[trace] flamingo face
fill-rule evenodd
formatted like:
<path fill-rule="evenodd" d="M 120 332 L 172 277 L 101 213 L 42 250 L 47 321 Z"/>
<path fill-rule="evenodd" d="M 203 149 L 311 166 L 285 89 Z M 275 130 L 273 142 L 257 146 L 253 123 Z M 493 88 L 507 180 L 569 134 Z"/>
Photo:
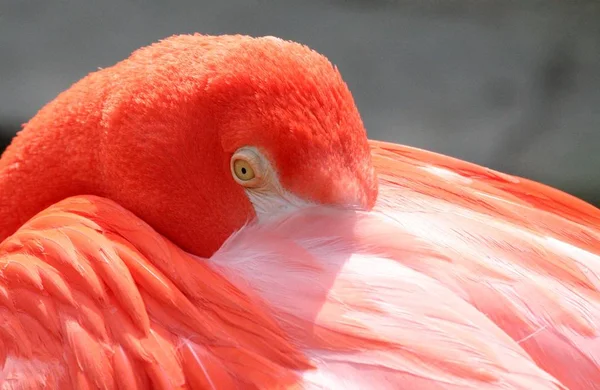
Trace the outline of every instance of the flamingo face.
<path fill-rule="evenodd" d="M 327 59 L 304 46 L 270 37 L 245 42 L 236 49 L 229 52 L 205 93 L 209 96 L 208 111 L 213 114 L 211 127 L 217 130 L 230 174 L 237 185 L 241 187 L 259 220 L 309 205 L 325 205 L 354 209 L 371 209 L 377 197 L 377 178 L 373 167 L 367 136 L 360 115 L 349 90 L 338 71 Z M 251 178 L 244 177 L 244 173 L 235 169 L 246 165 L 254 173 Z"/>
<path fill-rule="evenodd" d="M 262 221 L 266 219 L 288 213 L 313 204 L 313 202 L 305 200 L 293 194 L 282 186 L 277 173 L 268 159 L 255 147 L 242 147 L 234 153 L 231 159 L 231 170 L 232 176 L 237 183 L 244 188 L 245 193 L 252 204 L 258 221 Z"/>
<path fill-rule="evenodd" d="M 244 146 L 236 151 L 231 158 L 230 168 L 233 179 L 241 186 L 252 205 L 259 221 L 270 217 L 279 216 L 283 213 L 288 213 L 304 207 L 315 205 L 328 205 L 348 209 L 368 210 L 372 208 L 376 195 L 376 180 L 374 172 L 367 183 L 361 183 L 358 176 L 351 172 L 335 171 L 330 167 L 319 175 L 314 175 L 312 183 L 308 183 L 307 187 L 316 189 L 316 191 L 305 191 L 298 193 L 285 187 L 280 179 L 280 175 L 272 162 L 256 146 Z M 295 180 L 301 180 L 301 177 L 290 176 L 283 176 L 293 186 Z M 370 167 L 370 158 L 362 162 L 365 166 Z M 321 167 L 315 163 L 312 167 L 318 171 Z M 324 193 L 323 189 L 329 190 Z"/>

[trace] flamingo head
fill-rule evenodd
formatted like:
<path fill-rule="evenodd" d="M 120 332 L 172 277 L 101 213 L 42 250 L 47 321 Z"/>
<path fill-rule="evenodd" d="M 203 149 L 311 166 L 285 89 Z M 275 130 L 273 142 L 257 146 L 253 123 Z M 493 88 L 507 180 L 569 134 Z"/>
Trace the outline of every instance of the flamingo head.
<path fill-rule="evenodd" d="M 200 256 L 208 256 L 215 252 L 230 235 L 250 221 L 260 221 L 308 205 L 320 204 L 346 208 L 371 209 L 377 197 L 377 185 L 365 129 L 350 92 L 337 70 L 326 58 L 303 45 L 271 37 L 185 35 L 172 37 L 137 51 L 129 58 L 112 67 L 92 74 L 65 93 L 72 100 L 93 93 L 99 103 L 91 106 L 98 120 L 92 124 L 80 117 L 75 122 L 92 128 L 94 151 L 87 154 L 95 162 L 86 191 L 110 198 L 136 214 L 159 232 L 186 250 Z"/>

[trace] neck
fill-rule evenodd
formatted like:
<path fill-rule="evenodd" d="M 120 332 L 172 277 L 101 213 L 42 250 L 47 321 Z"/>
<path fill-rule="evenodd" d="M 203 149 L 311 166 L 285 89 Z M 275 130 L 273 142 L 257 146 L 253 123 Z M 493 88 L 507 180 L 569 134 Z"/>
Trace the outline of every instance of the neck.
<path fill-rule="evenodd" d="M 0 160 L 0 242 L 13 233 L 24 223 L 36 214 L 52 204 L 70 196 L 84 194 L 97 194 L 94 178 L 96 174 L 96 157 L 89 155 L 89 151 L 96 151 L 99 142 L 93 121 L 99 123 L 99 119 L 89 112 L 83 121 L 74 121 L 78 110 L 86 109 L 75 105 L 66 109 L 62 100 L 58 99 L 44 108 L 30 121 L 7 149 Z M 70 112 L 69 116 L 57 117 L 56 112 Z"/>

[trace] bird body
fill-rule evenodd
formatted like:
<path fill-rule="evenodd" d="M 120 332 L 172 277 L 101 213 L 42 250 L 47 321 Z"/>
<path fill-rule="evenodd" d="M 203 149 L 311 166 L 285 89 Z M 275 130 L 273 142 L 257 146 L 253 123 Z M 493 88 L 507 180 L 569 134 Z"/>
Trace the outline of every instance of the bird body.
<path fill-rule="evenodd" d="M 174 38 L 143 51 L 97 77 L 90 77 L 41 111 L 0 160 L 0 213 L 5 219 L 0 246 L 0 388 L 13 389 L 238 389 L 600 389 L 599 293 L 600 257 L 599 210 L 558 190 L 420 149 L 367 140 L 350 98 L 333 68 L 301 47 L 270 38 L 192 36 Z M 285 60 L 303 68 L 293 71 L 296 86 L 278 85 L 266 72 L 252 82 L 242 70 L 221 75 L 210 61 L 231 60 L 234 54 L 242 57 L 235 65 Z M 218 102 L 220 120 L 194 119 L 196 104 L 202 113 L 213 113 Z M 62 157 L 52 153 L 74 143 L 82 148 Z M 174 96 L 160 92 L 168 80 L 177 85 Z M 175 67 L 176 79 L 161 79 L 164 70 Z M 259 122 L 268 134 L 246 133 Z M 49 176 L 42 168 L 49 148 L 51 157 Z M 89 90 L 97 80 L 114 80 L 114 88 L 103 84 Z M 223 164 L 205 162 L 205 152 Z M 43 189 L 31 199 L 24 199 L 32 189 Z M 203 130 L 199 136 L 191 131 L 192 124 Z M 278 149 L 277 142 L 286 140 L 288 148 Z M 139 155 L 123 156 L 128 147 Z M 57 117 L 56 128 L 45 129 Z"/>

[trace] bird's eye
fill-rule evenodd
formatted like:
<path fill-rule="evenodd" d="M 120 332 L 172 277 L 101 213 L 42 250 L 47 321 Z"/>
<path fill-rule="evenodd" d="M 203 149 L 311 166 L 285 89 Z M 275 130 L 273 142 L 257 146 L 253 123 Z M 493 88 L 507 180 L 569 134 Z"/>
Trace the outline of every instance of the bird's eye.
<path fill-rule="evenodd" d="M 233 161 L 233 173 L 235 174 L 236 178 L 243 182 L 247 182 L 255 178 L 255 173 L 253 168 L 249 162 L 245 160 L 241 159 L 237 159 Z"/>
<path fill-rule="evenodd" d="M 258 150 L 252 147 L 242 147 L 235 152 L 230 161 L 231 172 L 234 180 L 241 185 L 248 188 L 255 188 L 263 185 L 266 173 L 264 159 Z"/>

